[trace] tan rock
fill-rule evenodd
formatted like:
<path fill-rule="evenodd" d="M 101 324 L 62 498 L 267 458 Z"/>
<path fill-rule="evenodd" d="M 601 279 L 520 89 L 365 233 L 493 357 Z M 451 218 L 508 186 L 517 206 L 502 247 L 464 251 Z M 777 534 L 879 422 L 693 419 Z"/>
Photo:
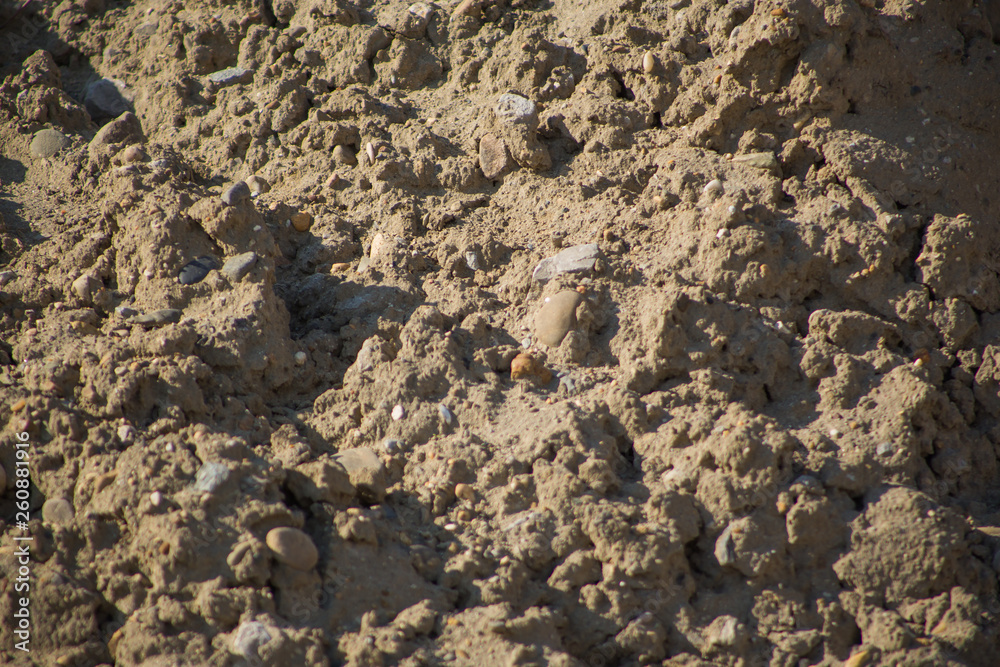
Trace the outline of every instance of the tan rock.
<path fill-rule="evenodd" d="M 479 148 L 479 158 L 481 170 L 487 179 L 493 180 L 499 177 L 511 167 L 512 161 L 503 140 L 492 134 L 486 134 L 480 139 Z"/>
<path fill-rule="evenodd" d="M 311 570 L 317 564 L 319 555 L 316 546 L 308 535 L 299 529 L 288 527 L 279 527 L 269 531 L 266 537 L 266 544 L 272 551 L 278 561 L 288 565 L 293 568 L 305 571 Z"/>
<path fill-rule="evenodd" d="M 576 308 L 581 302 L 583 297 L 578 292 L 571 290 L 566 290 L 551 296 L 537 313 L 535 319 L 535 332 L 539 341 L 551 347 L 557 347 L 565 337 L 568 332 L 576 326 Z"/>

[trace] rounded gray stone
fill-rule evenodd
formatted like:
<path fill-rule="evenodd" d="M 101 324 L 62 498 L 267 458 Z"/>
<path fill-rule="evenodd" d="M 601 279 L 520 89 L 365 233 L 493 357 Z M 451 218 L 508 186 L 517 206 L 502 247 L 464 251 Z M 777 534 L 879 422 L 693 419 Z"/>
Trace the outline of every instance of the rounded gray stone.
<path fill-rule="evenodd" d="M 224 191 L 221 197 L 224 204 L 231 206 L 235 206 L 251 198 L 251 192 L 249 186 L 243 181 L 239 181 Z"/>
<path fill-rule="evenodd" d="M 319 555 L 316 546 L 308 535 L 299 529 L 288 527 L 279 527 L 269 531 L 266 537 L 266 543 L 279 561 L 295 569 L 306 571 L 310 570 L 317 564 Z"/>
<path fill-rule="evenodd" d="M 35 158 L 47 158 L 55 156 L 59 151 L 69 146 L 70 142 L 68 138 L 62 133 L 53 129 L 44 129 L 35 133 L 30 144 L 29 149 L 30 155 Z"/>
<path fill-rule="evenodd" d="M 257 258 L 257 254 L 251 251 L 233 257 L 227 260 L 222 268 L 221 273 L 232 282 L 237 282 L 243 279 L 250 271 L 256 262 Z"/>
<path fill-rule="evenodd" d="M 84 98 L 84 104 L 88 112 L 94 119 L 109 118 L 115 118 L 129 110 L 129 104 L 123 94 L 125 87 L 124 82 L 113 79 L 103 78 L 89 84 L 85 89 Z"/>
<path fill-rule="evenodd" d="M 537 118 L 536 106 L 532 101 L 522 96 L 510 93 L 506 93 L 499 96 L 495 111 L 497 118 L 504 122 L 511 123 L 530 123 Z"/>
<path fill-rule="evenodd" d="M 222 463 L 214 462 L 209 462 L 203 464 L 196 474 L 194 486 L 195 491 L 212 493 L 217 490 L 228 480 L 230 472 L 228 467 Z"/>

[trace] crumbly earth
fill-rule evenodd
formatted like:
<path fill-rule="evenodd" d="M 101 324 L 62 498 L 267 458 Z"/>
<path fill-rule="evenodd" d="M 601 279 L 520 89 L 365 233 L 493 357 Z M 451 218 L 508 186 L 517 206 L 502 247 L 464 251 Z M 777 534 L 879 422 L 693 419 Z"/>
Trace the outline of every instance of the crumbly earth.
<path fill-rule="evenodd" d="M 457 665 L 994 666 L 1000 651 L 1000 232 L 999 3 L 994 0 L 465 0 L 459 4 L 373 0 L 136 1 L 0 2 L 0 424 L 0 461 L 8 478 L 0 499 L 0 663 L 22 665 Z M 31 654 L 14 648 L 16 537 L 31 534 Z M 25 531 L 15 523 L 16 439 L 28 437 L 32 519 Z"/>

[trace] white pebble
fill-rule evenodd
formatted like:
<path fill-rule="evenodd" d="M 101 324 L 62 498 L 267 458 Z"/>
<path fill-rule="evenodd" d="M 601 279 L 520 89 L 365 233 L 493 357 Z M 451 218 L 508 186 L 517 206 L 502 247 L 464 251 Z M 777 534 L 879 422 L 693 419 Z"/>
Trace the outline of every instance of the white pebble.
<path fill-rule="evenodd" d="M 721 180 L 717 179 L 713 179 L 706 185 L 704 189 L 704 193 L 716 196 L 720 195 L 724 193 L 724 188 Z"/>
<path fill-rule="evenodd" d="M 391 413 L 392 420 L 398 421 L 402 419 L 405 415 L 405 411 L 402 405 L 397 404 L 393 409 Z"/>
<path fill-rule="evenodd" d="M 446 425 L 451 425 L 453 421 L 454 417 L 452 413 L 448 407 L 442 403 L 438 405 L 439 412 L 443 421 L 444 421 Z"/>
<path fill-rule="evenodd" d="M 838 429 L 834 428 L 829 430 L 829 434 L 831 438 L 838 438 L 842 435 L 840 431 Z"/>
<path fill-rule="evenodd" d="M 306 353 L 303 351 L 297 351 L 294 356 L 295 363 L 300 366 L 304 365 L 306 363 L 307 357 Z"/>
<path fill-rule="evenodd" d="M 155 507 L 159 507 L 163 501 L 163 497 L 162 493 L 158 491 L 155 491 L 150 494 L 150 500 L 151 504 Z"/>

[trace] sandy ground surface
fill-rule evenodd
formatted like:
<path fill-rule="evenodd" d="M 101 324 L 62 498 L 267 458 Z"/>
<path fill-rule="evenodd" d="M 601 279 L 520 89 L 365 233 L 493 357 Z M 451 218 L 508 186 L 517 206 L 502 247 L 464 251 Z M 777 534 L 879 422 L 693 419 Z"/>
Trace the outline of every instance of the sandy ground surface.
<path fill-rule="evenodd" d="M 996 666 L 1000 652 L 1000 340 L 1000 53 L 1000 2 L 928 0 L 466 0 L 457 4 L 323 0 L 256 2 L 67 0 L 0 4 L 0 465 L 0 663 L 24 665 L 455 665 Z M 29 603 L 30 654 L 18 649 L 22 598 Z"/>

